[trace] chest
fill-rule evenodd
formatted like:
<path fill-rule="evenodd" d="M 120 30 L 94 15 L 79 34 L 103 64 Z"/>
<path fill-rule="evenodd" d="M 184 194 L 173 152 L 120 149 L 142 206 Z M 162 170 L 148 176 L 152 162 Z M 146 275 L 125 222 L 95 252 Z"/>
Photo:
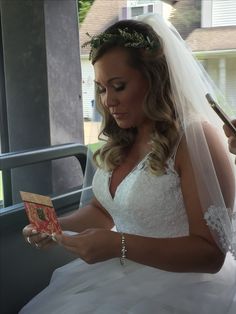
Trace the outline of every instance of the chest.
<path fill-rule="evenodd" d="M 114 195 L 112 197 L 109 187 L 109 173 L 101 169 L 96 172 L 93 182 L 93 188 L 95 196 L 112 217 L 119 230 L 140 234 L 144 234 L 152 236 L 170 236 L 178 234 L 186 234 L 188 225 L 180 185 L 180 181 L 178 175 L 174 172 L 168 172 L 164 175 L 158 176 L 151 174 L 146 167 L 142 164 L 137 167 L 123 179 L 117 187 Z"/>
<path fill-rule="evenodd" d="M 173 170 L 169 170 L 163 175 L 158 176 L 151 173 L 148 168 L 144 160 L 127 173 L 125 170 L 123 176 L 119 176 L 120 172 L 115 173 L 108 172 L 102 169 L 97 170 L 93 180 L 93 185 L 94 191 L 99 200 L 104 201 L 108 200 L 115 204 L 116 202 L 122 205 L 126 202 L 126 206 L 132 203 L 142 203 L 149 200 L 149 206 L 151 200 L 155 207 L 157 203 L 164 202 L 169 198 L 175 201 L 175 197 L 173 195 L 181 194 L 179 175 Z"/>
<path fill-rule="evenodd" d="M 147 155 L 140 161 L 138 161 L 138 160 L 134 158 L 134 159 L 131 158 L 127 160 L 127 161 L 123 163 L 111 172 L 109 173 L 108 186 L 110 193 L 113 199 L 117 189 L 121 184 L 124 181 L 138 169 L 142 167 L 144 164 L 146 160 L 148 155 Z"/>

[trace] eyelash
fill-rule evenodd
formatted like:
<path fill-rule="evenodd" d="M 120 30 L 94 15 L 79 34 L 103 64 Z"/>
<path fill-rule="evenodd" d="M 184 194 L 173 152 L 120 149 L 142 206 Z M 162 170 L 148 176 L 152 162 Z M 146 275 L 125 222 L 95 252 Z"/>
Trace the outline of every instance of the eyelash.
<path fill-rule="evenodd" d="M 121 84 L 117 87 L 114 87 L 116 91 L 121 91 L 125 89 L 125 84 Z"/>
<path fill-rule="evenodd" d="M 116 89 L 114 90 L 118 92 L 124 90 L 125 86 L 125 84 L 122 84 L 117 87 L 114 86 L 113 88 Z M 102 89 L 102 88 L 98 86 L 97 89 L 98 94 L 101 94 L 105 92 L 105 89 Z"/>

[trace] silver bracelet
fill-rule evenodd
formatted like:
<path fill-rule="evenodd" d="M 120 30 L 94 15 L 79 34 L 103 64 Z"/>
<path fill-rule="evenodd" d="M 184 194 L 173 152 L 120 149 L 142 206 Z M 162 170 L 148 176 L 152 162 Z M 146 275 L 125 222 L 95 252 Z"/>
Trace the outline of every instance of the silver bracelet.
<path fill-rule="evenodd" d="M 125 237 L 123 233 L 119 233 L 121 234 L 121 253 L 120 262 L 123 267 L 125 265 L 125 261 L 127 250 L 126 248 Z"/>

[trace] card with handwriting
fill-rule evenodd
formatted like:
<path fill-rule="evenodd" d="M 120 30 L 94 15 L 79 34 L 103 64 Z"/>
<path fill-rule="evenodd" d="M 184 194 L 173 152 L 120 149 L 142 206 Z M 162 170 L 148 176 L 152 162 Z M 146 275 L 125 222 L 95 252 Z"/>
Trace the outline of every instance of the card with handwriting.
<path fill-rule="evenodd" d="M 62 231 L 56 215 L 55 209 L 54 208 L 50 197 L 37 194 L 33 193 L 25 192 L 21 191 L 20 194 L 23 201 L 28 218 L 30 222 L 35 228 L 38 232 L 45 233 L 50 235 L 54 233 L 60 234 Z"/>

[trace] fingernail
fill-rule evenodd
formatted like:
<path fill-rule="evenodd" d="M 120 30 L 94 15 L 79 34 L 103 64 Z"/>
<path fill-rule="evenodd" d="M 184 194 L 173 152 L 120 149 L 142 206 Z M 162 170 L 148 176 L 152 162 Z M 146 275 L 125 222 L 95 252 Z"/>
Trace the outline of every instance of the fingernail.
<path fill-rule="evenodd" d="M 51 236 L 53 241 L 57 242 L 56 233 L 52 233 L 52 235 Z"/>
<path fill-rule="evenodd" d="M 31 230 L 32 234 L 37 234 L 38 233 L 37 230 L 33 229 L 32 228 L 32 232 Z"/>

